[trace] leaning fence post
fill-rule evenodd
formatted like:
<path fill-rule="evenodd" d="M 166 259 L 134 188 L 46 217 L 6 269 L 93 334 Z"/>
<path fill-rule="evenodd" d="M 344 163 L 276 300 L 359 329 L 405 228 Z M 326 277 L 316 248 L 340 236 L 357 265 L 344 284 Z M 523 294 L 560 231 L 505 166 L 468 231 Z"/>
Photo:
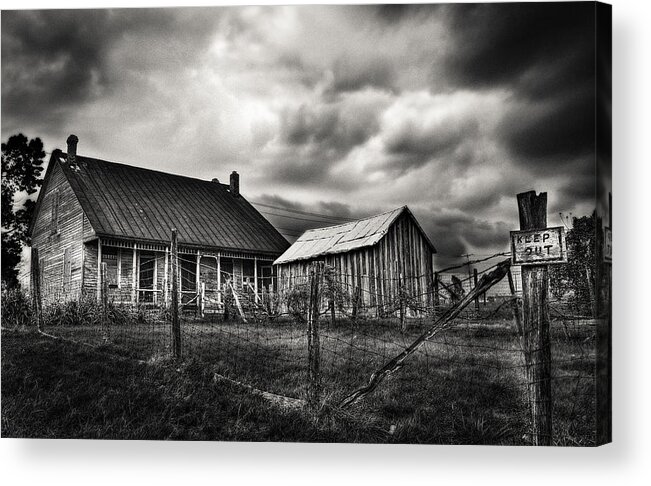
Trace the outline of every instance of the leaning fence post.
<path fill-rule="evenodd" d="M 319 404 L 320 398 L 320 348 L 319 327 L 318 322 L 320 307 L 320 283 L 323 267 L 321 262 L 315 262 L 312 266 L 310 274 L 310 293 L 308 309 L 308 394 L 308 405 L 312 410 L 316 410 Z"/>
<path fill-rule="evenodd" d="M 43 325 L 42 310 L 41 289 L 40 282 L 41 284 L 39 253 L 37 248 L 32 248 L 31 253 L 31 283 L 32 305 L 35 320 L 38 331 L 42 331 Z"/>
<path fill-rule="evenodd" d="M 181 341 L 181 336 L 179 316 L 179 294 L 178 290 L 179 282 L 178 253 L 177 230 L 172 228 L 171 241 L 171 286 L 172 290 L 171 301 L 171 319 L 172 349 L 173 355 L 176 359 L 180 359 L 182 354 Z"/>
<path fill-rule="evenodd" d="M 548 295 L 549 280 L 547 265 L 523 265 L 521 270 L 522 276 L 523 308 L 523 332 L 525 347 L 525 352 L 528 356 L 527 370 L 528 386 L 533 425 L 533 441 L 535 445 L 552 445 L 552 439 L 551 357 L 550 328 L 549 320 Z M 517 195 L 521 230 L 530 230 L 545 229 L 547 225 L 547 193 L 536 194 L 534 190 Z"/>

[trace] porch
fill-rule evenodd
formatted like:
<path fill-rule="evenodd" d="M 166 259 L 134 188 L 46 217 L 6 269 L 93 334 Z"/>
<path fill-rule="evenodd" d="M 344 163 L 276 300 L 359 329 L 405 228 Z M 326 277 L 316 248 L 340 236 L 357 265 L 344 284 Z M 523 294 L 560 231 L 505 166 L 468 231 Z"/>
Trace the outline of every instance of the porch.
<path fill-rule="evenodd" d="M 84 244 L 84 289 L 86 293 L 94 293 L 98 301 L 102 299 L 102 288 L 105 278 L 108 300 L 115 303 L 141 305 L 169 305 L 171 301 L 171 258 L 169 245 L 107 239 L 98 239 Z M 179 246 L 178 253 L 180 302 L 186 307 L 205 312 L 223 312 L 225 303 L 234 293 L 241 302 L 261 303 L 273 290 L 273 256 L 227 251 L 215 251 L 207 249 Z"/>

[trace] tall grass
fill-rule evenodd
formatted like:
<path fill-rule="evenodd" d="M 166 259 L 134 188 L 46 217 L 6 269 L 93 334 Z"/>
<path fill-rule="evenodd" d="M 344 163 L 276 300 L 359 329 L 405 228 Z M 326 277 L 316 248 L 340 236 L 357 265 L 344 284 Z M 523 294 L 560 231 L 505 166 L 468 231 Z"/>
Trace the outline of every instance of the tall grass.
<path fill-rule="evenodd" d="M 9 287 L 2 281 L 1 301 L 2 327 L 12 329 L 28 327 L 32 321 L 32 315 L 30 303 L 26 294 L 21 288 L 15 287 Z"/>

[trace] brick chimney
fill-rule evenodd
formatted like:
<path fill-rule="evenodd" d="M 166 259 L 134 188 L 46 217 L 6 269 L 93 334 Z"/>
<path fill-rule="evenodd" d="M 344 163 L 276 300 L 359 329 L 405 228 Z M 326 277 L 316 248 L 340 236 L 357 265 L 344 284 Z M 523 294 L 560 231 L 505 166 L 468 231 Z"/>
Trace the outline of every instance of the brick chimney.
<path fill-rule="evenodd" d="M 75 162 L 77 151 L 77 145 L 79 140 L 77 136 L 72 134 L 66 139 L 67 145 L 67 160 L 70 165 Z"/>
<path fill-rule="evenodd" d="M 239 189 L 239 174 L 235 171 L 233 171 L 230 176 L 230 191 L 233 195 L 238 196 L 240 192 Z"/>

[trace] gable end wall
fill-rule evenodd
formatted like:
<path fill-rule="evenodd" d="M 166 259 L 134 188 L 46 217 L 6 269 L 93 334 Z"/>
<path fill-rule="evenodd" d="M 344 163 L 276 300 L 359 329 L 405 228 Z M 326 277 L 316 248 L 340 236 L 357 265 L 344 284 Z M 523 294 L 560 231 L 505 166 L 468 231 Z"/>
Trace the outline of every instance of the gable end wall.
<path fill-rule="evenodd" d="M 83 239 L 93 236 L 93 231 L 85 215 L 77 198 L 58 163 L 53 169 L 47 182 L 39 210 L 36 215 L 32 233 L 32 248 L 38 249 L 40 262 L 42 294 L 44 302 L 50 302 L 74 300 L 80 297 L 83 278 Z M 52 231 L 52 222 L 53 214 L 58 215 L 57 231 Z M 53 205 L 58 199 L 58 211 L 53 211 Z"/>

